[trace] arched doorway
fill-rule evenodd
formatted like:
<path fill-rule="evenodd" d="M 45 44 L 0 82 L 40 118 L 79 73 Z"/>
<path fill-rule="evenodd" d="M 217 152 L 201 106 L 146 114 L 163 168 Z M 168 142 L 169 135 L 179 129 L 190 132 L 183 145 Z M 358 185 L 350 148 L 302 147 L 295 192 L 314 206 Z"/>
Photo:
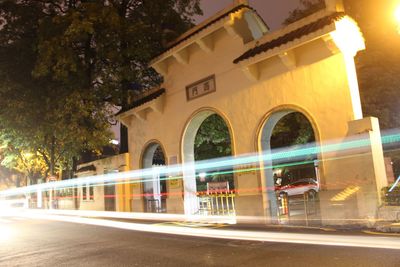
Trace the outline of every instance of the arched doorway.
<path fill-rule="evenodd" d="M 208 160 L 230 156 L 233 154 L 231 132 L 226 120 L 219 114 L 212 110 L 203 110 L 194 115 L 188 124 L 183 135 L 182 144 L 182 156 L 184 167 L 183 175 L 184 177 L 184 202 L 185 214 L 190 215 L 196 214 L 217 215 L 233 215 L 234 200 L 230 192 L 235 188 L 232 169 L 215 169 L 210 170 L 197 168 L 195 162 Z M 215 201 L 217 193 L 219 197 L 224 200 L 224 204 Z M 215 209 L 218 205 L 218 210 Z"/>
<path fill-rule="evenodd" d="M 268 118 L 262 128 L 260 144 L 263 152 L 267 155 L 273 155 L 269 161 L 264 163 L 264 176 L 266 188 L 266 194 L 269 205 L 270 214 L 272 221 L 279 222 L 289 222 L 295 224 L 308 224 L 312 221 L 318 221 L 319 215 L 319 209 L 318 194 L 320 186 L 318 163 L 319 154 L 306 153 L 295 157 L 287 156 L 273 156 L 276 155 L 284 155 L 277 153 L 297 151 L 305 147 L 312 148 L 316 146 L 317 136 L 313 125 L 309 119 L 301 112 L 291 109 L 286 109 L 274 113 Z"/>
<path fill-rule="evenodd" d="M 166 165 L 166 159 L 164 151 L 162 147 L 159 143 L 154 141 L 149 143 L 146 147 L 142 156 L 142 168 L 145 169 L 153 168 L 152 177 L 145 177 L 142 185 L 143 191 L 144 212 L 166 212 L 166 200 L 167 190 L 166 181 L 165 177 L 160 175 L 161 174 L 157 171 Z"/>

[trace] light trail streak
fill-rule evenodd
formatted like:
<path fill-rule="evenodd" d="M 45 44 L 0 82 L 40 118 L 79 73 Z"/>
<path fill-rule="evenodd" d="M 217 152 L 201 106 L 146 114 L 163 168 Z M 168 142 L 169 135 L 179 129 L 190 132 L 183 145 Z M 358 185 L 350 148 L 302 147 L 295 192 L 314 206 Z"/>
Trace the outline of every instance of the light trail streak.
<path fill-rule="evenodd" d="M 277 149 L 270 153 L 259 153 L 202 161 L 193 163 L 172 165 L 159 168 L 155 170 L 151 168 L 117 173 L 99 175 L 82 178 L 59 181 L 40 184 L 0 191 L 0 197 L 4 197 L 22 194 L 33 193 L 39 191 L 53 190 L 57 188 L 70 188 L 90 184 L 106 185 L 110 183 L 140 183 L 145 180 L 150 182 L 155 172 L 161 176 L 165 176 L 164 180 L 180 179 L 184 178 L 180 175 L 186 171 L 195 169 L 198 172 L 210 172 L 219 173 L 221 169 L 233 169 L 229 172 L 233 173 L 244 170 L 235 170 L 234 168 L 238 166 L 249 165 L 254 165 L 258 166 L 253 168 L 247 168 L 251 171 L 280 166 L 287 166 L 299 164 L 295 162 L 284 163 L 285 160 L 294 161 L 305 156 L 314 156 L 316 159 L 322 151 L 325 155 L 330 153 L 339 152 L 355 152 L 351 150 L 367 149 L 365 151 L 361 151 L 366 153 L 371 141 L 367 138 L 358 138 L 360 139 L 328 144 L 320 146 L 316 145 L 315 143 L 304 145 L 296 149 Z M 400 143 L 400 134 L 395 133 L 382 136 L 382 144 L 389 144 Z M 262 167 L 257 167 L 262 163 L 266 165 Z M 125 182 L 120 181 L 125 180 Z"/>
<path fill-rule="evenodd" d="M 230 174 L 251 172 L 254 171 L 258 171 L 275 168 L 282 168 L 287 167 L 298 166 L 308 164 L 314 164 L 314 161 L 301 161 L 303 162 L 298 162 L 282 164 L 264 167 L 258 167 L 242 169 L 238 170 L 222 171 L 209 172 L 208 175 L 213 175 Z M 134 181 L 118 181 L 105 183 L 91 184 L 89 186 L 98 187 L 112 185 L 132 184 L 146 182 L 150 182 L 156 180 L 148 178 L 149 179 L 142 179 Z M 169 192 L 167 193 L 153 194 L 149 193 L 133 194 L 127 194 L 123 195 L 119 194 L 119 196 L 139 197 L 152 196 L 183 196 L 183 193 L 175 192 Z M 271 190 L 275 190 L 275 186 L 271 187 L 263 187 L 240 189 L 230 189 L 228 193 L 258 192 L 266 191 Z M 356 157 L 362 154 L 353 155 L 341 157 L 337 157 L 323 160 L 326 162 L 340 159 Z M 160 177 L 160 181 L 164 180 L 183 179 L 183 176 L 178 176 L 172 177 Z M 53 196 L 53 199 L 69 199 L 80 198 L 80 196 L 66 196 L 68 197 Z M 60 191 L 64 189 L 73 189 L 73 186 L 66 187 L 47 189 L 48 191 L 53 190 Z M 345 182 L 335 182 L 335 184 L 329 184 L 332 185 L 351 186 L 352 184 Z M 112 198 L 116 197 L 116 195 L 105 195 L 104 198 Z M 197 194 L 199 195 L 207 193 L 207 191 L 198 191 Z M 369 183 L 360 181 L 358 184 Z"/>
<path fill-rule="evenodd" d="M 112 221 L 103 219 L 83 218 L 71 216 L 57 215 L 51 215 L 42 213 L 38 212 L 29 212 L 19 215 L 32 219 L 48 220 L 108 227 L 120 229 L 146 232 L 162 234 L 169 234 L 195 237 L 253 241 L 287 243 L 314 245 L 336 246 L 369 248 L 400 249 L 400 245 L 399 238 L 393 237 L 385 237 L 351 236 L 341 235 L 289 233 L 280 232 L 252 231 L 221 229 L 193 228 L 172 226 L 123 222 L 119 221 Z"/>
<path fill-rule="evenodd" d="M 398 184 L 400 181 L 400 176 L 399 176 L 396 181 L 388 191 L 388 192 L 392 192 Z"/>

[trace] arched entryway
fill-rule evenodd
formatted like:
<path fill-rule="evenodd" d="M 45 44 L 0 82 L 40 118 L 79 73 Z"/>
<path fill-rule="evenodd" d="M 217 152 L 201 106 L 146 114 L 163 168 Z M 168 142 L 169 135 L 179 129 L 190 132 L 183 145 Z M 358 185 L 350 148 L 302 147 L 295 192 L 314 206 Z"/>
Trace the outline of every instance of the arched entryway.
<path fill-rule="evenodd" d="M 152 177 L 144 177 L 144 180 L 142 184 L 143 192 L 143 196 L 144 212 L 166 212 L 166 198 L 167 192 L 166 179 L 157 171 L 166 165 L 166 160 L 165 153 L 160 143 L 156 141 L 151 141 L 153 142 L 148 143 L 142 155 L 142 169 L 148 169 L 153 168 Z"/>
<path fill-rule="evenodd" d="M 182 156 L 184 167 L 183 175 L 184 179 L 184 202 L 185 214 L 191 215 L 195 214 L 220 215 L 233 215 L 234 200 L 231 193 L 234 189 L 234 182 L 232 168 L 217 169 L 213 168 L 212 170 L 197 168 L 195 162 L 196 162 L 231 156 L 233 155 L 232 136 L 231 131 L 226 119 L 214 110 L 207 109 L 196 113 L 188 123 L 183 135 L 182 142 Z M 220 198 L 224 200 L 222 204 L 216 201 L 216 194 L 220 194 Z M 218 206 L 218 211 L 215 207 Z"/>
<path fill-rule="evenodd" d="M 318 221 L 319 213 L 318 193 L 320 188 L 319 169 L 318 164 L 319 154 L 311 153 L 304 153 L 295 157 L 288 153 L 287 157 L 281 152 L 290 152 L 299 151 L 304 148 L 315 148 L 317 141 L 316 127 L 308 117 L 303 112 L 293 109 L 284 109 L 272 113 L 265 122 L 262 128 L 260 137 L 260 147 L 264 155 L 273 155 L 270 159 L 263 162 L 263 174 L 266 190 L 266 197 L 272 221 L 297 224 L 307 224 Z"/>

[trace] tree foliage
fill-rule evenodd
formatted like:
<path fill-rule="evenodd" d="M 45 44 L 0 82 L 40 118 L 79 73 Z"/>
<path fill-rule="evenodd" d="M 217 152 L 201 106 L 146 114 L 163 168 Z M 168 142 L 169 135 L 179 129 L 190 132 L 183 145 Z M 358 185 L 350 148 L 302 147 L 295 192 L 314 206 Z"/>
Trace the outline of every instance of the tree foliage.
<path fill-rule="evenodd" d="M 213 114 L 204 120 L 197 132 L 195 139 L 194 146 L 195 156 L 195 160 L 203 160 L 216 158 L 229 156 L 232 154 L 231 143 L 231 139 L 229 131 L 227 126 L 224 120 L 217 114 Z"/>
<path fill-rule="evenodd" d="M 36 165 L 29 169 L 39 173 L 55 175 L 57 169 L 71 165 L 71 159 L 80 155 L 82 151 L 97 151 L 108 142 L 110 137 L 109 122 L 112 118 L 112 105 L 125 105 L 129 94 L 132 89 L 151 87 L 161 82 L 161 78 L 147 66 L 148 61 L 163 50 L 168 43 L 192 25 L 192 15 L 201 13 L 198 0 L 153 0 L 149 1 L 129 0 L 106 0 L 102 1 L 78 0 L 5 0 L 0 2 L 0 134 L 3 149 L 3 164 L 20 169 L 25 161 L 21 156 L 27 153 L 34 156 L 30 163 Z M 46 168 L 42 170 L 44 161 Z"/>
<path fill-rule="evenodd" d="M 99 100 L 108 99 L 120 105 L 125 103 L 130 89 L 137 83 L 146 88 L 155 86 L 161 82 L 161 78 L 147 65 L 150 59 L 161 52 L 167 44 L 193 25 L 191 15 L 202 13 L 199 7 L 199 0 L 155 0 L 148 1 L 132 0 L 76 1 L 53 1 L 49 1 L 48 15 L 40 21 L 40 43 L 38 47 L 38 60 L 33 71 L 36 77 L 50 77 L 70 87 L 94 91 L 96 96 Z M 57 2 L 58 5 L 51 4 Z"/>
<path fill-rule="evenodd" d="M 283 117 L 275 126 L 272 133 L 271 138 L 271 149 L 277 148 L 294 146 L 299 145 L 315 142 L 315 137 L 313 128 L 308 119 L 302 114 L 298 112 L 293 112 Z"/>
<path fill-rule="evenodd" d="M 213 114 L 204 120 L 196 134 L 194 145 L 195 160 L 205 160 L 230 156 L 232 155 L 232 148 L 230 132 L 224 120 L 218 114 Z M 225 181 L 229 182 L 229 188 L 234 190 L 234 183 L 232 171 L 224 169 L 219 171 L 227 171 L 227 173 L 208 174 L 204 181 L 198 180 L 197 183 L 197 190 L 200 192 L 207 190 L 207 182 L 220 182 Z"/>
<path fill-rule="evenodd" d="M 325 0 L 300 0 L 300 3 L 299 7 L 289 12 L 289 16 L 287 17 L 283 23 L 283 24 L 287 25 L 294 22 L 299 20 L 316 12 L 324 8 L 325 8 Z"/>

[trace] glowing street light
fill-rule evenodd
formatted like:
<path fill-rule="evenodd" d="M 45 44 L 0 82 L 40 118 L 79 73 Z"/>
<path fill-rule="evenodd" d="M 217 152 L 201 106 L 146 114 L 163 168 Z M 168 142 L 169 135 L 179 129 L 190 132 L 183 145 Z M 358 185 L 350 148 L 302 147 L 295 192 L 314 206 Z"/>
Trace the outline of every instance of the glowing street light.
<path fill-rule="evenodd" d="M 394 14 L 395 19 L 397 24 L 398 31 L 400 34 L 400 3 L 396 8 Z"/>
<path fill-rule="evenodd" d="M 204 182 L 207 175 L 207 173 L 205 172 L 201 172 L 200 174 L 199 172 L 199 177 L 201 182 Z"/>

